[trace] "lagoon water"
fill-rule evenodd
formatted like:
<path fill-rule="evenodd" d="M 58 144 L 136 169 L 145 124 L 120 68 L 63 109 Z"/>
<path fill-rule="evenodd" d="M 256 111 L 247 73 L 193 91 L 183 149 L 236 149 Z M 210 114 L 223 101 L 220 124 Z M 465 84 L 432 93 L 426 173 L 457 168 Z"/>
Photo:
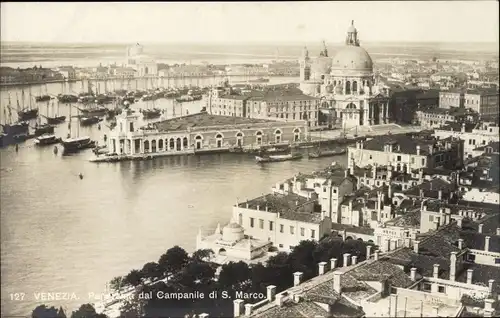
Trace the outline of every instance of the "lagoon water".
<path fill-rule="evenodd" d="M 195 237 L 199 227 L 206 231 L 213 231 L 218 223 L 228 223 L 233 203 L 238 199 L 243 200 L 268 192 L 273 184 L 298 172 L 310 172 L 324 167 L 334 160 L 345 165 L 345 157 L 325 158 L 277 163 L 260 166 L 249 155 L 229 154 L 159 158 L 151 161 L 127 162 L 111 164 L 97 164 L 89 162 L 90 151 L 67 157 L 53 154 L 53 147 L 36 148 L 31 140 L 20 145 L 18 153 L 13 146 L 0 149 L 1 245 L 1 316 L 30 315 L 35 306 L 43 303 L 63 307 L 70 311 L 82 304 L 97 301 L 89 297 L 89 293 L 104 293 L 106 283 L 115 276 L 127 274 L 131 269 L 138 269 L 148 261 L 155 261 L 170 247 L 178 245 L 192 252 L 195 247 Z M 77 129 L 74 119 L 72 134 L 88 135 L 100 141 L 107 128 L 104 121 L 99 131 L 97 127 Z M 173 102 L 162 98 L 155 105 L 166 110 L 165 118 L 172 117 Z M 40 300 L 40 293 L 57 293 L 64 293 L 60 297 L 76 296 L 78 299 Z M 182 111 L 197 112 L 201 109 L 200 101 L 183 104 Z M 18 89 L 1 89 L 1 100 L 4 107 L 9 94 L 13 97 Z M 63 84 L 47 84 L 48 93 L 58 94 L 63 90 Z M 56 134 L 63 137 L 67 134 L 68 128 L 66 123 L 57 127 Z M 59 113 L 69 115 L 69 106 L 59 105 Z M 294 79 L 279 78 L 272 81 L 289 82 Z M 45 103 L 38 105 L 43 115 Z M 77 82 L 72 90 L 80 93 Z M 135 104 L 133 108 L 142 108 L 145 104 Z M 32 87 L 34 96 L 40 88 Z M 79 172 L 85 176 L 82 181 L 78 177 Z M 175 114 L 181 114 L 178 105 Z"/>

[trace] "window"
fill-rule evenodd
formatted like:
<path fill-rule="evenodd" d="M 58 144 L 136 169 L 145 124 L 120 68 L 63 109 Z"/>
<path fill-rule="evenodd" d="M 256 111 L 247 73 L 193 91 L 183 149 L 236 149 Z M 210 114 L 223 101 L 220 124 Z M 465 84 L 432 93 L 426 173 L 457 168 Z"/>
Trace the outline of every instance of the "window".
<path fill-rule="evenodd" d="M 254 225 L 254 218 L 250 218 L 250 227 L 252 227 L 253 229 Z"/>
<path fill-rule="evenodd" d="M 279 248 L 283 248 L 283 244 L 279 244 Z"/>
<path fill-rule="evenodd" d="M 294 227 L 292 226 L 290 226 L 290 234 L 294 234 Z"/>
<path fill-rule="evenodd" d="M 326 192 L 327 191 L 325 186 L 323 189 L 323 192 Z"/>
<path fill-rule="evenodd" d="M 429 215 L 429 221 L 432 222 L 434 221 L 434 216 L 433 215 Z"/>
<path fill-rule="evenodd" d="M 333 190 L 333 193 L 337 193 L 337 189 L 335 187 Z"/>
<path fill-rule="evenodd" d="M 438 286 L 438 292 L 441 293 L 445 293 L 445 286 Z"/>
<path fill-rule="evenodd" d="M 264 227 L 264 220 L 263 219 L 259 219 L 259 225 L 260 229 L 263 229 Z"/>
<path fill-rule="evenodd" d="M 401 156 L 397 156 L 397 161 L 401 162 L 399 161 L 401 161 Z"/>
<path fill-rule="evenodd" d="M 495 258 L 495 264 L 500 264 L 500 258 Z"/>
<path fill-rule="evenodd" d="M 284 225 L 282 224 L 280 224 L 280 233 L 284 233 Z"/>
<path fill-rule="evenodd" d="M 467 254 L 467 260 L 471 262 L 475 262 L 475 260 L 476 256 L 472 254 Z"/>
<path fill-rule="evenodd" d="M 315 236 L 315 230 L 311 230 L 311 238 L 313 238 L 314 240 Z"/>
<path fill-rule="evenodd" d="M 431 284 L 429 283 L 424 283 L 423 286 L 423 290 L 426 291 L 431 291 Z"/>
<path fill-rule="evenodd" d="M 272 231 L 273 231 L 273 221 L 269 221 L 269 230 Z"/>
<path fill-rule="evenodd" d="M 422 161 L 422 166 L 425 166 L 425 158 L 423 158 Z"/>
<path fill-rule="evenodd" d="M 300 228 L 300 234 L 301 236 L 305 236 L 305 229 L 304 228 Z"/>

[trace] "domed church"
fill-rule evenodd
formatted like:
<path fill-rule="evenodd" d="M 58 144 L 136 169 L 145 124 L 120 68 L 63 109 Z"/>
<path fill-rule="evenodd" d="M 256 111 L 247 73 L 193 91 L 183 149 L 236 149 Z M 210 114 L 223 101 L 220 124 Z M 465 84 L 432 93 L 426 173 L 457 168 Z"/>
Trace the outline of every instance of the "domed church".
<path fill-rule="evenodd" d="M 304 48 L 300 62 L 300 87 L 304 94 L 321 98 L 322 110 L 328 112 L 331 123 L 347 128 L 384 124 L 389 122 L 388 93 L 386 89 L 376 83 L 373 68 L 373 62 L 367 51 L 360 46 L 358 34 L 353 21 L 348 29 L 344 47 L 337 52 L 333 58 L 329 57 L 325 42 L 318 58 L 310 59 L 308 49 Z"/>

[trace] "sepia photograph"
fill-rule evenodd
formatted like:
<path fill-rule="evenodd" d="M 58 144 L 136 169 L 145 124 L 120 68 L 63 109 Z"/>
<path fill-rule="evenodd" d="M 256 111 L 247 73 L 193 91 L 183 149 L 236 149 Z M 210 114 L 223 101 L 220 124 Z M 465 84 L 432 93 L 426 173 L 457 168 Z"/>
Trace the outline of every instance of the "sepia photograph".
<path fill-rule="evenodd" d="M 500 317 L 499 1 L 463 1 L 101 2 L 1 2 L 0 9 L 0 168 L 1 317 L 12 318 L 241 318 Z"/>

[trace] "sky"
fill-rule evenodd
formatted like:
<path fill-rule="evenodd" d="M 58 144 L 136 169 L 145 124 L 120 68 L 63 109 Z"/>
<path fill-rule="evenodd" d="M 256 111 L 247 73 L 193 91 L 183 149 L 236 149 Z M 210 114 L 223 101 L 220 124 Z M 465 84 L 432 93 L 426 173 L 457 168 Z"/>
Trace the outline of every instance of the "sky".
<path fill-rule="evenodd" d="M 318 2 L 306 1 L 301 2 L 219 2 L 121 3 L 117 2 L 99 3 L 69 2 L 63 3 L 1 2 L 1 41 L 81 43 L 128 43 L 132 42 L 153 43 L 291 43 L 324 41 L 331 42 L 343 42 L 347 28 L 353 19 L 362 42 L 499 42 L 499 5 L 497 1 L 392 1 Z"/>

